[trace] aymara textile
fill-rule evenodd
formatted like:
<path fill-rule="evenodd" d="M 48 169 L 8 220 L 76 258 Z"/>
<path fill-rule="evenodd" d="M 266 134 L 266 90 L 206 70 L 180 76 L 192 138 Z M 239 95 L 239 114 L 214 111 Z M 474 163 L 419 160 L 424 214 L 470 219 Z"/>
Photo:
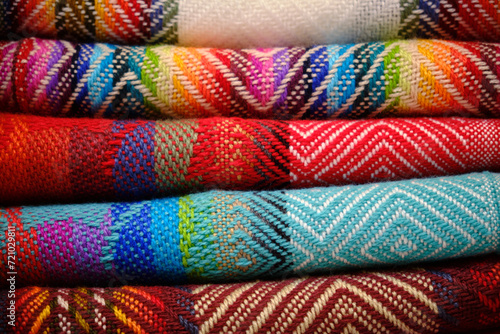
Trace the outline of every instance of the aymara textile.
<path fill-rule="evenodd" d="M 62 119 L 0 114 L 0 203 L 14 205 L 33 203 L 130 200 L 138 200 L 213 189 L 252 190 L 337 185 L 484 171 L 500 171 L 500 120 L 483 120 L 463 118 L 432 118 L 389 119 L 358 121 L 289 121 L 251 120 L 232 118 L 214 118 L 172 121 L 125 121 Z"/>
<path fill-rule="evenodd" d="M 500 37 L 500 8 L 497 0 L 377 0 L 373 1 L 351 0 L 274 0 L 270 2 L 239 0 L 134 0 L 120 1 L 86 0 L 71 1 L 63 0 L 32 0 L 28 1 L 8 0 L 0 2 L 0 34 L 10 39 L 32 36 L 89 41 L 95 40 L 123 44 L 163 43 L 190 46 L 226 47 L 234 48 L 300 45 L 305 46 L 317 44 L 361 42 L 415 37 L 498 41 Z"/>
<path fill-rule="evenodd" d="M 114 279 L 137 283 L 165 283 L 222 281 L 271 277 L 284 277 L 295 274 L 324 273 L 339 269 L 401 264 L 469 256 L 499 251 L 499 200 L 500 174 L 484 173 L 457 176 L 351 186 L 284 191 L 240 192 L 214 191 L 151 201 L 5 208 L 0 211 L 0 238 L 2 266 L 7 264 L 7 237 L 15 239 L 16 247 L 17 283 L 22 284 L 105 284 Z M 7 282 L 4 270 L 0 275 L 0 282 Z"/>
<path fill-rule="evenodd" d="M 189 48 L 166 46 L 136 47 L 101 44 L 72 44 L 68 42 L 34 39 L 27 39 L 17 42 L 0 42 L 0 110 L 14 112 L 61 116 L 169 118 L 185 118 L 215 116 L 238 116 L 248 118 L 306 119 L 383 117 L 392 116 L 453 116 L 500 117 L 500 44 L 430 40 L 418 40 L 323 46 L 240 50 Z"/>
<path fill-rule="evenodd" d="M 427 265 L 422 268 L 331 276 L 233 284 L 193 285 L 170 287 L 161 286 L 143 287 L 124 286 L 117 288 L 53 288 L 29 287 L 16 290 L 16 313 L 15 327 L 7 326 L 8 317 L 0 317 L 0 329 L 13 329 L 18 333 L 84 332 L 89 333 L 111 332 L 130 333 L 354 333 L 445 333 L 477 330 L 500 325 L 500 261 L 497 256 L 458 263 L 434 265 Z M 0 308 L 8 309 L 6 294 L 0 297 Z"/>

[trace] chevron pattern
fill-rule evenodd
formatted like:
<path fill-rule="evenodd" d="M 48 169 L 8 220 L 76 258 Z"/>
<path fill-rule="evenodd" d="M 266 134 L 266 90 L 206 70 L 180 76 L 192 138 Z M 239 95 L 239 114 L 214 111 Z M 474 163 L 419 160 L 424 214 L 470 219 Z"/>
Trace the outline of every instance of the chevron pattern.
<path fill-rule="evenodd" d="M 492 43 L 457 42 L 416 40 L 378 43 L 320 46 L 309 48 L 252 49 L 244 50 L 186 48 L 167 46 L 145 47 L 118 46 L 103 44 L 83 44 L 35 39 L 25 39 L 18 42 L 0 42 L 1 81 L 7 84 L 0 86 L 0 99 L 3 111 L 54 115 L 61 116 L 176 118 L 218 116 L 238 116 L 246 118 L 311 119 L 431 115 L 435 116 L 466 115 L 482 117 L 497 117 L 500 109 L 500 75 L 498 71 L 500 46 Z"/>
<path fill-rule="evenodd" d="M 423 181 L 372 184 L 364 186 L 273 192 L 241 193 L 233 197 L 228 193 L 213 197 L 213 203 L 224 202 L 223 206 L 214 205 L 212 209 L 198 208 L 196 204 L 202 200 L 202 195 L 190 195 L 194 212 L 194 228 L 191 240 L 196 251 L 190 251 L 186 260 L 189 267 L 196 268 L 202 277 L 219 279 L 233 277 L 235 272 L 249 278 L 276 276 L 275 270 L 285 276 L 297 273 L 329 272 L 334 268 L 364 267 L 385 264 L 402 264 L 441 258 L 450 258 L 468 253 L 472 248 L 492 245 L 491 252 L 498 249 L 497 225 L 490 223 L 498 220 L 498 210 L 481 210 L 475 202 L 479 198 L 486 203 L 494 190 L 481 187 L 487 182 L 481 174 L 472 174 L 465 178 L 431 179 Z M 464 189 L 471 190 L 466 197 L 463 193 Z M 491 185 L 494 189 L 497 181 L 492 180 Z M 460 205 L 455 199 L 460 197 Z M 497 205 L 494 200 L 489 205 Z M 195 246 L 203 244 L 203 248 Z"/>
<path fill-rule="evenodd" d="M 64 331 L 97 333 L 104 331 L 163 333 L 274 332 L 278 333 L 297 332 L 377 333 L 384 332 L 431 333 L 477 330 L 499 325 L 500 265 L 498 256 L 413 269 L 404 269 L 399 272 L 373 272 L 336 276 L 231 284 L 196 285 L 172 287 L 165 286 L 159 287 L 125 286 L 118 288 L 52 288 L 30 287 L 17 290 L 15 329 L 20 332 L 38 333 Z M 0 330 L 5 331 L 9 317 L 1 317 Z M 0 297 L 0 307 L 8 308 L 6 295 Z"/>
<path fill-rule="evenodd" d="M 204 184 L 211 184 L 218 188 L 239 190 L 280 188 L 290 186 L 289 165 L 288 123 L 276 121 L 243 121 L 239 119 L 226 118 L 215 121 L 198 120 L 200 126 L 197 130 L 198 139 L 194 146 L 194 152 L 191 164 L 187 170 L 188 175 L 198 175 Z"/>
<path fill-rule="evenodd" d="M 41 284 L 100 284 L 104 281 L 139 283 L 177 283 L 185 281 L 217 281 L 249 279 L 260 277 L 286 277 L 297 274 L 326 273 L 339 269 L 411 263 L 463 257 L 500 251 L 500 221 L 497 195 L 500 185 L 500 175 L 486 172 L 459 176 L 350 186 L 283 191 L 239 192 L 214 191 L 142 202 L 126 202 L 74 205 L 19 207 L 0 209 L 0 241 L 2 246 L 1 265 L 7 264 L 7 229 L 16 231 L 15 239 L 19 244 L 16 261 L 20 273 L 16 280 L 20 285 Z M 1 283 L 7 278 L 5 272 L 0 274 Z"/>
<path fill-rule="evenodd" d="M 20 203 L 133 200 L 214 189 L 247 190 L 324 186 L 406 179 L 417 177 L 440 176 L 487 170 L 500 172 L 500 138 L 496 135 L 500 130 L 500 121 L 457 118 L 419 118 L 358 121 L 280 121 L 222 118 L 170 121 L 134 121 L 82 120 L 0 114 L 0 202 L 13 205 Z"/>
<path fill-rule="evenodd" d="M 199 0 L 140 0 L 118 1 L 86 0 L 33 0 L 29 1 L 5 1 L 0 6 L 0 33 L 10 38 L 33 36 L 79 41 L 97 41 L 124 44 L 152 44 L 157 43 L 199 46 L 217 45 L 221 47 L 243 48 L 263 43 L 267 46 L 286 45 L 304 45 L 305 40 L 309 45 L 329 43 L 343 43 L 351 41 L 369 41 L 419 37 L 455 40 L 474 40 L 495 41 L 500 38 L 500 20 L 498 16 L 499 5 L 496 0 L 475 1 L 471 0 L 380 0 L 374 4 L 359 2 L 352 3 L 342 0 L 313 1 L 307 4 L 299 1 L 276 1 L 269 5 L 239 1 L 221 11 L 225 3 L 220 5 Z M 238 25 L 234 23 L 235 12 L 239 14 Z M 337 24 L 326 19 L 335 15 Z M 205 29 L 209 23 L 214 33 Z M 255 22 L 254 26 L 247 22 Z"/>
<path fill-rule="evenodd" d="M 35 35 L 67 40 L 90 41 L 98 40 L 125 44 L 164 43 L 173 44 L 177 43 L 177 26 L 178 0 L 160 0 L 144 1 L 140 0 L 126 1 L 79 0 L 75 1 L 59 0 L 48 1 L 42 0 L 28 1 L 12 1 L 2 4 L 0 11 L 2 24 L 0 31 L 4 34 L 27 36 Z"/>
<path fill-rule="evenodd" d="M 193 290 L 200 298 L 195 305 L 196 310 L 200 312 L 200 333 L 233 331 L 266 332 L 286 333 L 291 332 L 323 332 L 328 331 L 340 333 L 368 333 L 381 332 L 430 333 L 452 330 L 456 324 L 451 324 L 452 319 L 461 324 L 464 330 L 469 326 L 475 329 L 479 327 L 472 318 L 463 321 L 463 316 L 453 317 L 450 312 L 456 313 L 457 307 L 451 307 L 450 299 L 459 300 L 464 286 L 471 286 L 473 276 L 465 263 L 463 276 L 459 274 L 460 266 L 454 270 L 421 271 L 394 273 L 370 273 L 322 278 L 288 280 L 276 282 L 243 283 L 236 285 L 224 286 L 214 285 L 204 286 Z M 490 309 L 479 317 L 488 319 L 485 323 L 497 323 L 498 315 L 493 315 L 498 308 L 498 293 L 493 291 Z M 442 293 L 456 284 L 466 283 L 462 286 L 453 288 L 449 298 Z M 494 265 L 485 271 L 498 276 L 498 266 Z M 488 285 L 496 290 L 496 282 Z M 440 298 L 433 298 L 434 294 L 439 294 Z M 481 299 L 476 297 L 471 300 Z"/>
<path fill-rule="evenodd" d="M 477 138 L 485 138 L 488 142 L 483 147 L 482 156 L 486 159 L 491 159 L 495 154 L 493 129 L 485 126 L 484 131 L 470 128 L 468 135 L 458 119 L 443 123 L 442 120 L 428 119 L 410 119 L 394 121 L 388 119 L 375 122 L 297 122 L 289 123 L 290 159 L 292 186 L 313 186 L 330 184 L 333 179 L 348 183 L 364 183 L 368 180 L 406 179 L 416 175 L 437 175 L 463 172 L 474 165 L 472 161 L 466 163 L 468 152 L 463 145 L 469 148 L 466 137 Z M 433 143 L 432 148 L 428 147 L 429 143 Z"/>

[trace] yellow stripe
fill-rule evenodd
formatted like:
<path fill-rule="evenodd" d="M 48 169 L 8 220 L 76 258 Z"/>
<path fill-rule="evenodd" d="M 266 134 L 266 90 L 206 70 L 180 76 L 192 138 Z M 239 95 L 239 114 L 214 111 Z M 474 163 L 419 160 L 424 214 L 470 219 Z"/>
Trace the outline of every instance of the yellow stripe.
<path fill-rule="evenodd" d="M 76 320 L 84 330 L 88 333 L 90 332 L 90 328 L 89 324 L 85 321 L 79 312 L 75 310 L 75 318 Z"/>
<path fill-rule="evenodd" d="M 127 318 L 125 314 L 115 306 L 113 306 L 113 311 L 117 319 L 121 320 L 122 322 L 134 331 L 134 333 L 142 333 L 144 332 L 141 328 L 136 322 L 132 320 Z"/>
<path fill-rule="evenodd" d="M 37 333 L 40 329 L 41 326 L 44 321 L 50 314 L 50 305 L 47 305 L 42 312 L 41 312 L 31 328 L 30 333 Z"/>

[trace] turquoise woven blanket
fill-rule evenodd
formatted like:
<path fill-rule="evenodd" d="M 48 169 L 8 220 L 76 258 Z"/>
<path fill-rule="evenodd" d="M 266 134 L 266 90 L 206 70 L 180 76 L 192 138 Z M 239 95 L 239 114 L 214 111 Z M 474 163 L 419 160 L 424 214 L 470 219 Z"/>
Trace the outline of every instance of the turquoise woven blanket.
<path fill-rule="evenodd" d="M 348 268 L 359 268 L 461 257 L 499 251 L 499 213 L 497 192 L 500 185 L 500 175 L 486 172 L 459 176 L 351 186 L 283 191 L 253 192 L 213 191 L 186 196 L 131 203 L 121 203 L 5 208 L 0 211 L 0 243 L 2 247 L 2 267 L 7 265 L 7 244 L 16 243 L 18 280 L 20 284 L 102 284 L 236 280 L 267 277 L 284 277 L 296 274 L 325 273 Z M 6 281 L 4 270 L 0 275 L 2 283 Z"/>

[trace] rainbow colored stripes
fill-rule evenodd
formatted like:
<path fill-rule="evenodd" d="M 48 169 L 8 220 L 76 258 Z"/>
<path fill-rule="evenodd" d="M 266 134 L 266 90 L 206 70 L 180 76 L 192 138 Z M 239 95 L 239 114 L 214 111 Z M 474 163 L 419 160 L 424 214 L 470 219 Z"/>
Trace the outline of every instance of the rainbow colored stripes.
<path fill-rule="evenodd" d="M 435 116 L 467 115 L 481 117 L 497 117 L 500 109 L 500 68 L 498 64 L 500 45 L 491 43 L 432 41 L 418 40 L 310 47 L 242 50 L 185 48 L 168 46 L 142 47 L 118 46 L 103 44 L 72 44 L 68 42 L 26 39 L 19 42 L 3 42 L 0 46 L 0 80 L 6 83 L 0 87 L 1 111 L 32 113 L 43 115 L 124 118 L 175 118 L 221 116 L 288 119 L 356 118 L 418 115 Z"/>

